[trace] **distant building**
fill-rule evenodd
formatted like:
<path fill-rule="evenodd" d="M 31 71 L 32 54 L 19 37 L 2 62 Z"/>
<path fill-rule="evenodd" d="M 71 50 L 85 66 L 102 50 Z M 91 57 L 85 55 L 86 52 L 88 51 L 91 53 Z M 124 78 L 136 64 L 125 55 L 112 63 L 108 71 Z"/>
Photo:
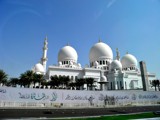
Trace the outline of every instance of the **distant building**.
<path fill-rule="evenodd" d="M 47 50 L 48 50 L 47 46 L 48 42 L 46 37 L 45 40 L 43 50 L 43 55 L 40 63 L 38 63 L 34 66 L 33 71 L 39 74 L 44 74 L 49 82 L 50 78 L 50 77 L 55 75 L 60 76 L 69 76 L 69 77 L 74 83 L 76 79 L 82 78 L 86 78 L 93 77 L 95 81 L 94 85 L 96 90 L 118 90 L 137 89 L 141 89 L 143 88 L 141 76 L 141 73 L 138 67 L 138 62 L 136 58 L 136 57 L 131 54 L 127 53 L 120 60 L 120 54 L 117 48 L 116 51 L 116 59 L 113 59 L 113 54 L 112 50 L 107 44 L 100 41 L 92 46 L 90 50 L 89 57 L 90 66 L 87 66 L 83 68 L 79 62 L 78 64 L 78 56 L 76 51 L 72 46 L 68 45 L 65 46 L 59 50 L 58 57 L 58 64 L 56 65 L 50 65 L 46 70 L 47 56 Z M 148 85 L 151 90 L 151 86 L 150 82 L 157 77 L 156 76 L 156 75 L 152 73 L 147 73 L 148 77 Z M 86 84 L 84 87 L 86 88 Z"/>

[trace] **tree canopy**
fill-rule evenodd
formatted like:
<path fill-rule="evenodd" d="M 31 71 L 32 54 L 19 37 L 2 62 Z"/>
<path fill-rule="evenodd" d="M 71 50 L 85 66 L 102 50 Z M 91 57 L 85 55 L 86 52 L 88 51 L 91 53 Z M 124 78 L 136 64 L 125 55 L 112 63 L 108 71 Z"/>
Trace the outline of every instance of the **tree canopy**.
<path fill-rule="evenodd" d="M 4 71 L 0 69 L 0 83 L 4 84 L 2 85 L 6 84 L 8 77 L 8 76 Z"/>
<path fill-rule="evenodd" d="M 155 87 L 155 91 L 157 91 L 157 87 L 160 92 L 160 80 L 156 79 L 157 80 L 152 80 L 151 84 L 153 88 L 154 87 Z"/>

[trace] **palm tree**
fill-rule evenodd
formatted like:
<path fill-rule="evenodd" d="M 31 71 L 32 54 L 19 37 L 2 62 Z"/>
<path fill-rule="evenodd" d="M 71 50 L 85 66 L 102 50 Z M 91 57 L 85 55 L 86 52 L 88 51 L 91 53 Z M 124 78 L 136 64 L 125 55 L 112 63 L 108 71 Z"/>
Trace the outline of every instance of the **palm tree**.
<path fill-rule="evenodd" d="M 34 75 L 33 71 L 30 70 L 26 71 L 26 72 L 21 74 L 20 77 L 20 81 L 25 88 L 26 86 L 29 87 L 29 86 L 33 80 L 33 75 Z"/>
<path fill-rule="evenodd" d="M 42 87 L 46 86 L 44 87 L 48 88 L 49 82 L 45 81 L 42 81 L 41 83 Z"/>
<path fill-rule="evenodd" d="M 62 86 L 62 88 L 67 87 L 68 87 L 68 85 L 70 81 L 70 80 L 69 76 L 60 76 L 59 79 Z"/>
<path fill-rule="evenodd" d="M 4 85 L 5 84 L 7 83 L 8 75 L 2 70 L 0 70 L 0 84 Z"/>
<path fill-rule="evenodd" d="M 16 85 L 20 85 L 20 83 L 19 78 L 11 78 L 9 82 L 8 83 L 9 86 L 16 87 Z"/>
<path fill-rule="evenodd" d="M 57 75 L 52 76 L 50 77 L 51 81 L 50 80 L 49 84 L 51 87 L 52 88 L 59 87 L 60 83 L 60 81 Z"/>
<path fill-rule="evenodd" d="M 157 78 L 156 83 L 156 87 L 157 85 L 159 92 L 160 90 L 160 82 Z"/>
<path fill-rule="evenodd" d="M 76 83 L 74 82 L 72 82 L 67 85 L 73 90 L 75 89 L 76 85 Z"/>
<path fill-rule="evenodd" d="M 41 74 L 39 74 L 33 73 L 33 77 L 32 82 L 34 84 L 34 88 L 35 88 L 35 84 L 38 83 L 39 83 L 39 88 L 41 84 L 44 80 L 44 76 Z"/>
<path fill-rule="evenodd" d="M 80 89 L 78 90 L 82 89 L 83 91 L 83 87 L 85 83 L 86 83 L 84 78 L 81 78 L 76 80 L 76 85 L 77 89 Z"/>
<path fill-rule="evenodd" d="M 157 80 L 152 80 L 151 84 L 153 85 L 150 87 L 155 87 L 155 91 L 157 91 Z"/>
<path fill-rule="evenodd" d="M 87 86 L 87 91 L 88 89 L 89 87 L 91 91 L 93 88 L 94 78 L 85 78 L 85 79 Z"/>

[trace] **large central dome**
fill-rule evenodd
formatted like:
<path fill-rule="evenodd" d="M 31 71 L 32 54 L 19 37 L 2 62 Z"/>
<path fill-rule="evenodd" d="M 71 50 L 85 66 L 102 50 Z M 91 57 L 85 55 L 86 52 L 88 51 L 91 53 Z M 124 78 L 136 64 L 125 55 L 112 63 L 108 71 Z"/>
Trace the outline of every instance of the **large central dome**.
<path fill-rule="evenodd" d="M 96 43 L 90 50 L 90 52 L 89 56 L 90 62 L 98 61 L 98 60 L 102 58 L 103 59 L 111 59 L 112 61 L 113 57 L 113 53 L 110 47 L 106 44 L 102 42 L 100 42 Z"/>
<path fill-rule="evenodd" d="M 66 46 L 65 46 L 61 49 L 60 50 L 58 54 L 58 61 L 72 60 L 75 62 L 77 62 L 78 56 L 76 50 L 72 47 L 68 45 Z"/>

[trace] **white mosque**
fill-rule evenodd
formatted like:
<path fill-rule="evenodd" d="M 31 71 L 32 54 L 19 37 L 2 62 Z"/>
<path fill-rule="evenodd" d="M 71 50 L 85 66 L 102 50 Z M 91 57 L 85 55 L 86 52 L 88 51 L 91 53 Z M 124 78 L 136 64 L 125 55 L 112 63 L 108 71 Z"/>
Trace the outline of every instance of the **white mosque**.
<path fill-rule="evenodd" d="M 142 84 L 141 74 L 136 57 L 131 54 L 127 53 L 120 60 L 120 55 L 118 49 L 116 49 L 116 59 L 113 59 L 113 54 L 112 50 L 107 44 L 100 41 L 92 46 L 89 53 L 89 59 L 90 65 L 83 68 L 79 62 L 78 64 L 78 56 L 76 51 L 72 46 L 68 45 L 65 46 L 59 50 L 58 57 L 58 64 L 56 65 L 50 65 L 46 70 L 47 58 L 47 52 L 48 48 L 47 46 L 48 42 L 47 41 L 47 36 L 45 39 L 43 50 L 43 56 L 40 63 L 38 63 L 34 66 L 33 71 L 36 73 L 40 74 L 44 74 L 48 81 L 50 80 L 50 77 L 55 75 L 60 76 L 69 76 L 73 83 L 76 79 L 83 78 L 88 78 L 93 77 L 95 82 L 94 85 L 97 90 L 127 90 L 142 89 L 143 85 Z M 150 88 L 152 87 L 151 86 L 150 82 L 154 79 L 156 79 L 156 74 L 147 72 L 148 78 L 148 83 Z M 84 87 L 86 88 L 86 84 Z"/>

